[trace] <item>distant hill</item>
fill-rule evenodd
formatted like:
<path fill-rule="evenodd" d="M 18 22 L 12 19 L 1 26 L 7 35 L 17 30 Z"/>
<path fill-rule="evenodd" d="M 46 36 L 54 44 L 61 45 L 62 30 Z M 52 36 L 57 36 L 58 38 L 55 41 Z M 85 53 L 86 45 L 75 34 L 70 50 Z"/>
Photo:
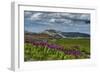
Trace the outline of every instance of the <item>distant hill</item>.
<path fill-rule="evenodd" d="M 48 29 L 40 33 L 36 33 L 28 32 L 25 31 L 25 35 L 28 35 L 29 37 L 29 35 L 33 37 L 34 38 L 78 38 L 81 37 L 79 38 L 83 37 L 85 38 L 86 36 L 86 38 L 90 37 L 90 35 L 85 33 L 75 32 L 63 32 L 52 29 Z"/>
<path fill-rule="evenodd" d="M 75 32 L 62 32 L 60 33 L 67 37 L 90 37 L 90 35 L 85 33 Z"/>
<path fill-rule="evenodd" d="M 72 37 L 90 37 L 90 35 L 85 33 L 75 32 L 64 32 L 58 31 L 51 29 L 47 30 L 46 30 L 42 33 L 45 33 L 49 35 L 57 37 L 58 36 L 63 38 Z"/>

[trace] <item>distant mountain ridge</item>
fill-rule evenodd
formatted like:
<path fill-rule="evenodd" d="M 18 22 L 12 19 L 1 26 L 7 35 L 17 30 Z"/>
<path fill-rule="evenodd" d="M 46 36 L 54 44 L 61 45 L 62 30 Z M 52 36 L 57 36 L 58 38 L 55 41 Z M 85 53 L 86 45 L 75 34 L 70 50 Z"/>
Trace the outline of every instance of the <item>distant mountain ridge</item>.
<path fill-rule="evenodd" d="M 85 33 L 75 32 L 64 32 L 58 31 L 52 29 L 46 30 L 43 32 L 49 35 L 55 36 L 56 35 L 57 36 L 58 35 L 63 38 L 72 37 L 90 37 L 90 35 Z"/>
<path fill-rule="evenodd" d="M 51 37 L 54 38 L 71 38 L 69 37 L 73 38 L 82 37 L 87 37 L 85 38 L 90 37 L 90 35 L 85 33 L 75 32 L 65 32 L 59 31 L 52 29 L 48 29 L 40 33 L 36 33 L 28 32 L 25 31 L 25 34 L 35 36 L 36 35 L 40 37 L 41 37 L 42 34 L 42 37 L 44 33 L 46 37 L 47 35 L 49 39 L 49 35 L 51 39 Z"/>

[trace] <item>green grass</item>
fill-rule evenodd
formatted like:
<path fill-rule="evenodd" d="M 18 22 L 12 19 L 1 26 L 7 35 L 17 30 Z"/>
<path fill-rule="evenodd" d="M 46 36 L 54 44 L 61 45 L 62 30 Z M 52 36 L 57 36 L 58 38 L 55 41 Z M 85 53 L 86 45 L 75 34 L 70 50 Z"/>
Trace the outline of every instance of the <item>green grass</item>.
<path fill-rule="evenodd" d="M 57 39 L 56 41 L 48 40 L 52 43 L 57 43 L 55 44 L 63 45 L 63 46 L 67 48 L 65 49 L 69 48 L 68 49 L 72 47 L 73 48 L 75 46 L 79 46 L 79 49 L 83 51 L 87 51 L 89 54 L 90 50 L 90 39 Z"/>
<path fill-rule="evenodd" d="M 39 47 L 33 46 L 33 45 L 29 43 L 25 43 L 24 46 L 24 60 L 27 61 L 36 61 L 51 60 L 62 60 L 77 59 L 85 59 L 90 58 L 90 39 L 67 39 L 63 38 L 65 39 L 48 39 L 48 42 L 51 43 L 59 45 L 64 46 L 65 49 L 76 49 L 81 51 L 82 53 L 83 54 L 78 56 L 70 55 L 66 55 L 64 52 L 56 50 L 50 49 L 46 47 L 45 48 L 43 47 L 37 46 Z"/>

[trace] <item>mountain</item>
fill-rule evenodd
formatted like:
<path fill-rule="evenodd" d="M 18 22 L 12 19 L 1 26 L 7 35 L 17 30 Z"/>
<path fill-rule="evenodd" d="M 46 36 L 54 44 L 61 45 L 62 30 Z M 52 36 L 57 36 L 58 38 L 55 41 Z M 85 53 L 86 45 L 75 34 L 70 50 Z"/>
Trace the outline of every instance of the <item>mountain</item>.
<path fill-rule="evenodd" d="M 85 33 L 75 32 L 63 32 L 60 34 L 62 34 L 67 37 L 90 37 L 90 35 Z"/>
<path fill-rule="evenodd" d="M 34 38 L 82 38 L 80 37 L 89 38 L 90 36 L 90 35 L 85 33 L 75 32 L 65 32 L 59 31 L 52 29 L 48 29 L 46 30 L 42 31 L 44 32 L 39 33 L 25 32 L 25 36 L 26 34 L 29 38 L 29 35 L 33 37 Z"/>
<path fill-rule="evenodd" d="M 85 33 L 75 32 L 63 32 L 51 29 L 47 30 L 46 30 L 42 33 L 45 33 L 51 36 L 56 37 L 63 38 L 76 37 L 90 37 L 90 35 Z"/>

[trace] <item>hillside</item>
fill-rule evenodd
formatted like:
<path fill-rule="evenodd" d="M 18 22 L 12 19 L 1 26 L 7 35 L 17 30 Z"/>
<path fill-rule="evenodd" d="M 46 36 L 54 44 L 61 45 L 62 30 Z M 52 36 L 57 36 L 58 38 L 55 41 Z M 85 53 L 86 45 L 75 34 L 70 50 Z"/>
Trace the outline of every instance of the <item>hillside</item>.
<path fill-rule="evenodd" d="M 80 37 L 89 38 L 91 36 L 89 34 L 77 32 L 64 32 L 58 31 L 51 29 L 47 30 L 46 30 L 40 33 L 35 33 L 29 32 L 25 32 L 25 37 L 36 38 L 79 38 Z"/>

